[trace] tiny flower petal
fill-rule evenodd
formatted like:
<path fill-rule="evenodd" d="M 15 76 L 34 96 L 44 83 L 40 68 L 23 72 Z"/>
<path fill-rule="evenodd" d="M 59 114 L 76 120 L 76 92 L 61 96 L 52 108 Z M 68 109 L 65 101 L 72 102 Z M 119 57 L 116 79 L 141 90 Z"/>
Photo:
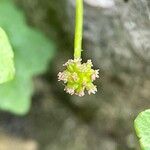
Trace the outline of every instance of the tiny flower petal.
<path fill-rule="evenodd" d="M 88 90 L 88 93 L 89 95 L 93 93 L 94 95 L 97 91 L 97 89 L 95 85 L 94 87 Z"/>
<path fill-rule="evenodd" d="M 93 82 L 95 80 L 97 79 L 95 78 L 99 78 L 99 70 L 94 70 L 94 71 L 91 77 Z"/>
<path fill-rule="evenodd" d="M 73 95 L 75 91 L 74 90 L 74 89 L 69 88 L 65 88 L 64 90 L 71 95 Z"/>
<path fill-rule="evenodd" d="M 63 72 L 59 72 L 58 75 L 58 81 L 64 81 L 65 84 L 67 82 L 67 78 L 68 78 L 67 74 Z"/>
<path fill-rule="evenodd" d="M 80 97 L 84 96 L 85 95 L 84 91 L 82 91 L 78 93 L 75 94 L 78 95 Z"/>
<path fill-rule="evenodd" d="M 97 78 L 99 78 L 99 69 L 97 70 L 95 70 L 96 79 Z"/>
<path fill-rule="evenodd" d="M 88 66 L 89 64 L 92 68 L 93 65 L 91 60 L 88 60 L 87 63 Z"/>

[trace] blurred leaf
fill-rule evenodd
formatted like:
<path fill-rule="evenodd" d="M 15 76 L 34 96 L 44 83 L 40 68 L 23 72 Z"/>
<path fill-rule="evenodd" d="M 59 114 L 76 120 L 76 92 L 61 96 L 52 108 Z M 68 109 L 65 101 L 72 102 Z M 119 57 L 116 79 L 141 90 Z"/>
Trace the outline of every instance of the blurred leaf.
<path fill-rule="evenodd" d="M 0 86 L 0 109 L 12 112 L 18 114 L 26 114 L 28 111 L 30 107 L 30 100 L 33 92 L 32 77 L 36 75 L 41 73 L 46 70 L 48 64 L 54 53 L 54 48 L 53 43 L 40 32 L 30 27 L 26 24 L 25 18 L 21 11 L 16 8 L 16 7 L 11 0 L 1 0 L 0 3 L 0 24 L 7 33 L 9 37 L 11 44 L 12 44 L 15 55 L 15 59 L 16 75 L 14 80 L 8 83 L 3 84 L 3 86 Z"/>
<path fill-rule="evenodd" d="M 136 119 L 135 122 L 135 129 L 137 134 L 140 139 L 140 143 L 143 150 L 150 150 L 150 109 L 143 112 L 142 111 Z"/>
<path fill-rule="evenodd" d="M 0 84 L 13 79 L 15 72 L 13 60 L 13 56 L 14 57 L 12 49 L 7 37 L 6 33 L 5 32 L 1 27 L 0 29 Z"/>

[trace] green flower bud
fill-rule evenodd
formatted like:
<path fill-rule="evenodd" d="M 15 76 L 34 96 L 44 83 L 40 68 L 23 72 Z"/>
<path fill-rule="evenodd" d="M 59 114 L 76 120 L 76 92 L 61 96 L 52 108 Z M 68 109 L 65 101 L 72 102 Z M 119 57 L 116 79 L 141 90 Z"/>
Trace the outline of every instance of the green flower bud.
<path fill-rule="evenodd" d="M 73 59 L 75 60 L 69 59 L 71 60 L 67 60 L 69 61 L 62 66 L 65 66 L 66 68 L 63 72 L 59 72 L 58 75 L 58 81 L 63 81 L 66 85 L 64 90 L 68 93 L 72 95 L 74 94 L 80 96 L 80 97 L 85 95 L 85 90 L 87 90 L 89 95 L 92 93 L 95 94 L 97 92 L 97 88 L 96 87 L 93 83 L 94 80 L 96 80 L 96 78 L 99 78 L 99 70 L 96 70 L 92 69 L 93 65 L 90 59 L 89 61 L 88 59 L 87 63 L 81 63 L 81 59 Z"/>

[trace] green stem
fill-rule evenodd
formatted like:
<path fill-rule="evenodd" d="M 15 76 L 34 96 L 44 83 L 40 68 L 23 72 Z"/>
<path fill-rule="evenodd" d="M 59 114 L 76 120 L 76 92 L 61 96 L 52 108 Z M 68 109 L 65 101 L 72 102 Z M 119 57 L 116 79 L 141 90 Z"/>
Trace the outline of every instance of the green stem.
<path fill-rule="evenodd" d="M 74 48 L 74 59 L 79 58 L 81 58 L 82 44 L 82 40 L 83 24 L 83 0 L 76 0 L 76 18 L 75 23 L 76 21 L 75 28 L 75 33 Z"/>

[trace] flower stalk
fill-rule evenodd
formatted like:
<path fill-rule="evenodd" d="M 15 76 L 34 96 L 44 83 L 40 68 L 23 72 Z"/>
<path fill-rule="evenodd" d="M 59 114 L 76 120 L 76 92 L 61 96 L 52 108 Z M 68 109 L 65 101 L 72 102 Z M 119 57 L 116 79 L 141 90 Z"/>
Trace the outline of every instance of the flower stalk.
<path fill-rule="evenodd" d="M 82 42 L 83 26 L 83 0 L 76 0 L 76 12 L 75 27 L 75 32 L 74 47 L 74 59 L 80 59 L 81 57 L 82 46 Z"/>

